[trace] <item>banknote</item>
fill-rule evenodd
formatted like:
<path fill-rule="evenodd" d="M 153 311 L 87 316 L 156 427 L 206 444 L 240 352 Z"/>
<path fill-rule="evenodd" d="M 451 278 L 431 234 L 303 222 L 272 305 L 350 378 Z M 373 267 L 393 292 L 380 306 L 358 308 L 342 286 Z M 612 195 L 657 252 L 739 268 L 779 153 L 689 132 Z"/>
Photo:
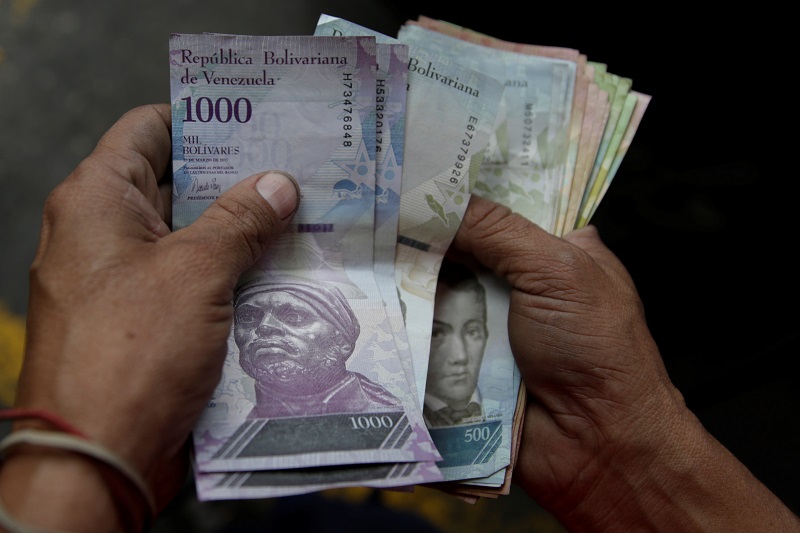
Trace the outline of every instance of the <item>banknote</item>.
<path fill-rule="evenodd" d="M 603 181 L 602 187 L 594 201 L 588 216 L 583 222 L 584 224 L 590 220 L 607 191 L 629 148 L 637 131 L 646 110 L 652 98 L 651 96 L 640 92 L 631 90 L 631 94 L 637 99 L 631 116 L 617 148 L 606 177 Z"/>
<path fill-rule="evenodd" d="M 398 43 L 377 43 L 376 106 L 375 122 L 376 142 L 376 187 L 374 249 L 374 267 L 376 279 L 394 335 L 398 352 L 406 370 L 409 382 L 416 386 L 413 364 L 400 301 L 395 282 L 395 254 L 398 232 L 401 188 L 403 171 L 406 104 L 408 76 L 408 46 Z M 413 394 L 418 406 L 419 394 Z"/>
<path fill-rule="evenodd" d="M 434 296 L 441 262 L 461 222 L 489 140 L 504 88 L 501 82 L 492 77 L 462 66 L 450 58 L 410 45 L 404 144 L 405 153 L 414 155 L 404 157 L 395 263 L 396 283 L 404 310 L 405 324 L 410 346 L 420 405 L 424 403 L 424 394 L 430 348 Z M 381 42 L 403 44 L 399 40 L 343 19 L 323 14 L 319 18 L 315 35 L 371 35 Z"/>
<path fill-rule="evenodd" d="M 591 62 L 595 70 L 595 81 L 602 89 L 608 93 L 610 107 L 608 117 L 606 121 L 601 140 L 583 196 L 579 213 L 577 224 L 584 225 L 588 222 L 588 218 L 592 205 L 596 199 L 602 186 L 602 182 L 599 177 L 606 156 L 613 158 L 614 151 L 609 151 L 609 146 L 614 138 L 617 131 L 625 131 L 628 122 L 620 121 L 627 98 L 632 86 L 632 79 L 608 72 L 607 65 L 596 62 Z"/>
<path fill-rule="evenodd" d="M 560 235 L 580 225 L 585 225 L 594 213 L 601 197 L 610 185 L 609 174 L 613 177 L 627 148 L 620 153 L 618 144 L 622 136 L 633 137 L 642 116 L 629 119 L 633 127 L 628 129 L 626 121 L 632 104 L 640 109 L 646 109 L 650 96 L 638 92 L 635 105 L 629 95 L 621 105 L 618 99 L 614 110 L 610 108 L 618 88 L 624 92 L 630 89 L 631 80 L 617 76 L 609 72 L 605 64 L 590 60 L 576 49 L 506 41 L 449 22 L 421 15 L 407 24 L 418 25 L 460 39 L 488 47 L 521 53 L 568 60 L 576 62 L 577 70 L 566 172 L 561 193 L 559 216 L 554 233 Z M 598 140 L 597 127 L 602 129 L 603 136 Z M 583 215 L 578 225 L 579 214 Z M 610 144 L 617 145 L 615 150 Z"/>
<path fill-rule="evenodd" d="M 484 478 L 485 484 L 502 484 L 505 468 L 509 465 L 512 451 L 512 437 L 517 397 L 521 382 L 510 348 L 507 330 L 510 290 L 507 283 L 476 263 L 445 257 L 441 268 L 435 298 L 427 386 L 423 410 L 426 422 L 436 445 L 444 459 L 438 465 L 446 481 Z"/>
<path fill-rule="evenodd" d="M 415 393 L 401 364 L 372 266 L 375 205 L 375 152 L 376 39 L 358 37 L 175 35 L 170 38 L 171 89 L 173 124 L 174 225 L 178 230 L 198 216 L 215 198 L 240 179 L 272 167 L 290 172 L 300 182 L 304 197 L 289 229 L 240 281 L 234 300 L 235 313 L 222 378 L 194 431 L 196 467 L 201 472 L 247 471 L 371 463 L 433 461 L 440 460 L 414 399 Z"/>
<path fill-rule="evenodd" d="M 569 202 L 572 189 L 581 187 L 581 180 L 576 174 L 578 157 L 581 149 L 581 135 L 583 130 L 584 118 L 588 115 L 592 118 L 591 109 L 587 114 L 587 106 L 590 102 L 588 98 L 590 86 L 595 84 L 588 71 L 587 56 L 581 53 L 576 64 L 575 88 L 573 97 L 571 118 L 569 128 L 568 149 L 564 182 L 559 201 L 559 210 L 553 233 L 559 236 L 563 235 L 569 206 Z"/>
<path fill-rule="evenodd" d="M 439 480 L 441 476 L 434 462 L 406 462 L 402 463 L 383 463 L 335 466 L 329 466 L 275 470 L 220 473 L 195 472 L 198 500 L 203 501 L 225 499 L 245 499 L 277 497 L 295 495 L 336 488 L 356 486 L 376 488 L 395 488 L 423 484 Z"/>
<path fill-rule="evenodd" d="M 520 53 L 569 60 L 577 63 L 581 54 L 579 50 L 570 48 L 528 43 L 520 43 L 508 41 L 462 26 L 446 21 L 419 14 L 416 20 L 410 21 L 432 30 L 465 40 L 486 46 Z"/>
<path fill-rule="evenodd" d="M 551 231 L 556 226 L 568 165 L 571 120 L 577 65 L 574 61 L 520 53 L 486 46 L 429 29 L 419 25 L 404 24 L 398 33 L 400 40 L 456 59 L 464 65 L 502 81 L 505 89 L 490 145 L 482 163 L 475 192 L 508 206 Z"/>
<path fill-rule="evenodd" d="M 414 382 L 407 339 L 397 293 L 394 282 L 394 254 L 397 232 L 400 186 L 402 177 L 403 143 L 408 57 L 406 45 L 379 43 L 376 48 L 377 59 L 375 120 L 375 161 L 376 165 L 374 247 L 374 265 L 376 281 L 385 305 L 399 353 L 410 383 Z M 358 485 L 378 488 L 408 486 L 441 480 L 443 476 L 433 461 L 425 462 L 385 463 L 329 466 L 306 468 L 218 473 L 195 472 L 198 497 L 202 500 L 241 498 L 258 498 L 291 495 L 344 486 Z"/>
<path fill-rule="evenodd" d="M 427 423 L 438 449 L 445 459 L 437 464 L 446 480 L 477 478 L 501 471 L 510 461 L 510 437 L 519 379 L 515 380 L 514 363 L 507 345 L 503 316 L 507 316 L 507 301 L 493 302 L 485 296 L 486 288 L 475 279 L 472 286 L 459 283 L 463 280 L 448 279 L 449 268 L 442 264 L 437 275 L 439 281 L 434 291 L 433 313 L 426 325 L 432 338 L 428 348 L 426 390 L 422 401 Z M 470 322 L 472 342 L 468 352 L 452 348 L 452 336 L 454 327 L 463 328 L 466 322 Z M 323 19 L 319 27 L 330 32 L 335 28 L 345 35 L 363 31 L 341 20 Z M 492 345 L 484 362 L 484 347 L 487 343 L 487 325 L 483 318 L 488 315 L 503 321 L 491 337 Z M 409 42 L 410 54 L 420 56 L 427 51 L 429 57 L 450 56 L 442 51 L 427 50 L 417 43 Z M 423 124 L 422 119 L 431 120 L 433 116 L 426 113 L 416 124 L 419 131 L 442 127 L 436 121 Z M 474 406 L 467 414 L 446 413 L 448 401 L 463 409 L 470 403 Z M 408 115 L 414 116 L 414 78 L 410 76 Z M 442 309 L 466 312 L 461 316 L 446 316 L 447 311 L 437 311 L 441 302 Z M 406 139 L 410 140 L 415 131 L 408 125 Z M 477 300 L 476 286 L 480 287 L 481 301 Z M 460 299 L 467 297 L 469 305 L 464 305 Z M 454 306 L 449 297 L 460 300 Z M 414 164 L 407 160 L 406 170 Z M 483 387 L 478 385 L 483 375 Z M 505 340 L 506 346 L 499 345 Z"/>
<path fill-rule="evenodd" d="M 576 49 L 511 42 L 499 39 L 453 23 L 420 15 L 417 19 L 408 21 L 405 25 L 416 25 L 485 47 L 523 54 L 565 60 L 576 64 L 575 82 L 568 137 L 568 146 L 557 218 L 554 233 L 560 234 L 565 221 L 570 193 L 572 189 L 579 149 L 584 113 L 586 109 L 588 86 L 593 84 L 593 74 L 587 72 L 587 57 Z"/>
<path fill-rule="evenodd" d="M 196 482 L 199 500 L 284 496 L 346 486 L 391 488 L 432 485 L 469 501 L 508 493 L 520 435 L 526 395 L 506 336 L 510 286 L 474 262 L 455 261 L 445 256 L 472 193 L 506 204 L 557 235 L 588 223 L 621 165 L 651 98 L 632 89 L 632 82 L 572 49 L 509 42 L 424 16 L 402 27 L 395 38 L 323 13 L 312 36 L 173 35 L 170 41 L 171 93 L 173 108 L 173 226 L 178 232 L 228 188 L 249 175 L 272 168 L 288 171 L 300 182 L 304 199 L 289 228 L 236 286 L 235 317 L 221 379 L 194 432 Z M 533 180 L 522 164 L 526 143 L 534 167 L 544 169 Z M 546 78 L 532 66 L 548 63 L 567 68 Z M 519 93 L 536 100 L 538 107 L 517 107 Z"/>
<path fill-rule="evenodd" d="M 585 225 L 592 214 L 602 192 L 607 186 L 607 178 L 612 165 L 616 157 L 624 135 L 628 127 L 638 99 L 634 93 L 629 90 L 620 98 L 621 102 L 618 113 L 616 117 L 617 123 L 612 132 L 607 145 L 600 148 L 604 151 L 602 159 L 597 166 L 597 170 L 590 187 L 586 192 L 585 200 L 579 220 L 579 225 Z M 612 102 L 612 112 L 615 110 Z M 613 120 L 613 114 L 609 119 Z"/>
<path fill-rule="evenodd" d="M 610 105 L 607 92 L 602 89 L 595 83 L 590 83 L 587 88 L 586 103 L 583 122 L 581 128 L 581 134 L 572 187 L 570 191 L 566 213 L 559 234 L 563 234 L 575 228 L 584 194 L 598 150 L 607 119 Z M 586 65 L 586 75 L 590 78 L 594 78 L 594 69 L 593 65 Z"/>
<path fill-rule="evenodd" d="M 473 485 L 499 487 L 506 481 L 506 467 L 510 464 L 513 428 L 521 382 L 509 345 L 505 319 L 508 313 L 509 286 L 473 264 L 474 275 L 470 276 L 461 268 L 443 266 L 440 272 L 433 315 L 433 329 L 424 412 L 432 437 L 445 459 L 439 465 L 446 480 L 460 480 Z M 487 47 L 434 32 L 418 26 L 409 25 L 402 27 L 397 37 L 405 42 L 457 57 L 468 66 L 501 80 L 506 88 L 496 122 L 493 140 L 476 181 L 475 192 L 511 207 L 530 219 L 551 227 L 555 224 L 567 158 L 560 160 L 561 169 L 551 183 L 544 184 L 542 169 L 549 159 L 544 155 L 536 161 L 532 154 L 544 151 L 544 146 L 531 146 L 531 139 L 547 137 L 531 133 L 537 126 L 544 129 L 557 122 L 562 147 L 568 143 L 569 105 L 573 100 L 571 81 L 564 92 L 551 99 L 549 92 L 560 87 L 556 81 L 565 70 L 572 76 L 576 64 L 562 60 L 539 57 Z M 467 401 L 481 405 L 483 416 L 460 418 L 456 416 L 438 414 Z M 538 201 L 530 201 L 531 195 L 513 197 L 514 186 L 530 191 L 536 188 L 538 182 L 543 184 Z M 496 320 L 491 336 L 485 334 L 489 320 Z M 548 201 L 541 201 L 546 190 L 554 192 Z M 560 122 L 550 115 L 562 113 Z M 476 387 L 474 379 L 484 382 Z"/>

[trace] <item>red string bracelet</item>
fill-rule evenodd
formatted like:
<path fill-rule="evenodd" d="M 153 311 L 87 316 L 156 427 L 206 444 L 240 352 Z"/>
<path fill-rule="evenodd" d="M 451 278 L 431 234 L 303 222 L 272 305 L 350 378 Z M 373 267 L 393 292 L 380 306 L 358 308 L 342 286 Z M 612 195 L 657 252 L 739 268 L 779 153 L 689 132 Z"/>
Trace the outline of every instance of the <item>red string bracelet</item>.
<path fill-rule="evenodd" d="M 0 420 L 37 419 L 46 422 L 55 428 L 66 433 L 89 440 L 88 437 L 82 432 L 61 418 L 54 414 L 42 409 L 26 408 L 9 408 L 0 410 Z"/>
<path fill-rule="evenodd" d="M 157 512 L 155 501 L 146 483 L 136 471 L 121 458 L 92 441 L 82 432 L 56 415 L 45 410 L 28 408 L 0 409 L 0 420 L 12 420 L 32 418 L 46 422 L 59 431 L 22 430 L 12 433 L 0 442 L 0 462 L 3 451 L 18 444 L 23 443 L 70 451 L 88 457 L 101 466 L 101 472 L 111 493 L 117 509 L 121 524 L 129 530 L 138 533 L 145 530 L 152 524 Z M 141 508 L 142 499 L 145 504 L 147 515 L 142 517 Z M 131 486 L 137 496 L 132 495 Z"/>

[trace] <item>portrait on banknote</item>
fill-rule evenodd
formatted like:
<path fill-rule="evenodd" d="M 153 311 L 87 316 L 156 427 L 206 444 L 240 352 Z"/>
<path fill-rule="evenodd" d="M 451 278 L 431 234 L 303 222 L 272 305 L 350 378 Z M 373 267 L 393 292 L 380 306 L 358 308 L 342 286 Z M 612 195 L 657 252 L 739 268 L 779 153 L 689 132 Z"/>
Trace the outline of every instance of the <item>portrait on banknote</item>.
<path fill-rule="evenodd" d="M 475 273 L 468 267 L 445 257 L 440 270 L 436 293 L 432 329 L 430 356 L 423 414 L 428 427 L 449 426 L 483 421 L 484 415 L 478 381 L 488 337 L 486 290 Z"/>
<path fill-rule="evenodd" d="M 395 409 L 401 404 L 394 395 L 362 374 L 347 369 L 346 362 L 353 353 L 360 331 L 359 321 L 341 291 L 331 284 L 283 275 L 267 275 L 240 286 L 235 295 L 234 338 L 242 370 L 255 381 L 255 404 L 247 418 L 270 418 L 286 416 L 372 411 Z"/>

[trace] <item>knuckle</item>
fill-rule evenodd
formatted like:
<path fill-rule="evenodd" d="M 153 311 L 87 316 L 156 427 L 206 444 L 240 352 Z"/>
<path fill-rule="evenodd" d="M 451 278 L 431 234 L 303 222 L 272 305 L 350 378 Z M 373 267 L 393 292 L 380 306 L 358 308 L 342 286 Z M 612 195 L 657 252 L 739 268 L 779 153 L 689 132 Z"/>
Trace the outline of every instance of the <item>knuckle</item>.
<path fill-rule="evenodd" d="M 508 208 L 502 205 L 490 202 L 477 201 L 472 203 L 465 214 L 462 224 L 467 231 L 480 235 L 487 233 L 491 234 L 498 230 L 497 226 L 506 227 L 514 217 L 513 212 Z"/>
<path fill-rule="evenodd" d="M 265 225 L 269 225 L 268 217 L 262 215 L 258 209 L 249 208 L 240 201 L 223 196 L 217 199 L 217 206 L 220 210 L 216 220 L 225 225 L 231 226 L 244 238 L 249 241 L 258 239 L 262 232 L 261 228 Z"/>
<path fill-rule="evenodd" d="M 219 249 L 230 251 L 234 246 L 237 251 L 247 250 L 250 262 L 255 261 L 263 253 L 276 226 L 275 220 L 265 209 L 254 201 L 246 199 L 228 197 L 224 195 L 216 200 L 216 209 L 208 211 L 211 222 L 225 230 L 218 233 L 224 241 L 219 243 Z"/>
<path fill-rule="evenodd" d="M 43 215 L 45 219 L 51 221 L 57 219 L 64 213 L 70 210 L 72 206 L 80 196 L 77 192 L 76 179 L 77 171 L 67 179 L 61 182 L 49 193 L 44 203 L 43 210 Z"/>

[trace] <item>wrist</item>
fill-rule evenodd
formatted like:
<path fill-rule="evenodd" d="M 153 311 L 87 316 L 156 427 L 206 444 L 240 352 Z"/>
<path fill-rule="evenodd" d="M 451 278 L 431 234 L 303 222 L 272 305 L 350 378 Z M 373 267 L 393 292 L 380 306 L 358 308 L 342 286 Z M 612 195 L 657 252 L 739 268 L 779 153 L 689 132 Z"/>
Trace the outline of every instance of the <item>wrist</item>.
<path fill-rule="evenodd" d="M 563 523 L 572 531 L 694 531 L 683 523 L 681 499 L 697 489 L 689 489 L 697 472 L 695 463 L 699 458 L 692 435 L 695 431 L 691 419 L 677 413 L 665 414 L 661 420 L 650 420 L 651 427 L 639 427 L 636 433 L 609 443 L 586 469 L 586 479 L 591 481 L 584 484 L 579 497 L 569 499 L 573 504 L 561 510 Z"/>
<path fill-rule="evenodd" d="M 16 506 L 24 516 L 29 495 L 35 501 L 42 498 L 71 503 L 65 507 L 68 513 L 75 508 L 79 509 L 88 502 L 97 502 L 97 511 L 106 517 L 116 516 L 116 524 L 123 526 L 126 531 L 140 532 L 149 524 L 157 512 L 150 486 L 141 476 L 134 466 L 115 453 L 95 442 L 82 431 L 52 412 L 40 409 L 14 408 L 0 411 L 0 419 L 13 420 L 15 430 L 0 442 L 0 461 L 7 458 L 1 488 L 10 486 L 8 480 L 27 480 L 21 494 L 12 494 L 12 511 Z M 57 508 L 44 516 L 57 522 L 62 519 L 63 514 Z M 77 487 L 82 493 L 65 496 L 61 492 Z M 114 524 L 109 520 L 92 520 L 87 523 Z M 50 470 L 54 474 L 55 484 L 47 482 Z M 108 502 L 112 503 L 114 513 L 107 512 Z M 104 494 L 103 500 L 93 497 L 93 493 Z"/>
<path fill-rule="evenodd" d="M 709 433 L 685 405 L 678 391 L 672 388 L 660 402 L 652 402 L 659 409 L 648 409 L 634 432 L 608 446 L 587 469 L 587 479 L 592 480 L 579 498 L 569 500 L 578 504 L 553 512 L 570 531 L 614 532 L 619 531 L 675 531 L 703 533 L 762 530 L 765 526 L 765 519 L 773 521 L 768 529 L 774 531 L 800 531 L 798 518 Z"/>
<path fill-rule="evenodd" d="M 102 473 L 91 459 L 66 451 L 19 444 L 8 452 L 0 469 L 0 497 L 8 515 L 21 524 L 57 531 L 84 532 L 120 532 L 124 530 L 118 516 L 115 502 Z"/>
<path fill-rule="evenodd" d="M 112 454 L 121 461 L 145 482 L 147 493 L 151 490 L 153 480 L 157 477 L 158 469 L 153 458 L 156 454 L 150 451 L 150 445 L 159 439 L 154 438 L 137 445 L 137 439 L 130 438 L 130 432 L 114 425 L 113 420 L 105 420 L 101 423 L 89 423 L 88 420 L 98 420 L 99 418 L 72 411 L 71 415 L 63 414 L 56 408 L 28 408 L 22 407 L 0 411 L 0 418 L 13 419 L 13 431 L 24 431 L 28 430 L 49 432 L 54 430 L 58 432 L 76 436 L 96 445 Z M 103 463 L 95 463 L 103 470 Z M 5 416 L 10 412 L 12 416 Z"/>

